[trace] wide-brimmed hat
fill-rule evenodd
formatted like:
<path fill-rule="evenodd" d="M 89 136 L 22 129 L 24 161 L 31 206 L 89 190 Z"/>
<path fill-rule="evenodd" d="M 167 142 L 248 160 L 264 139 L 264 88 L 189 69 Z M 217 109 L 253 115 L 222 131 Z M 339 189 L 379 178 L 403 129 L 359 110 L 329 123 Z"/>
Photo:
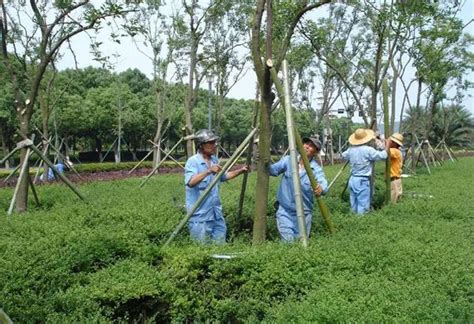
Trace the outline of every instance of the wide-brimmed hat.
<path fill-rule="evenodd" d="M 361 145 L 367 143 L 373 139 L 375 138 L 375 134 L 373 130 L 369 129 L 358 128 L 351 136 L 350 136 L 348 142 L 352 145 Z"/>
<path fill-rule="evenodd" d="M 303 144 L 304 143 L 310 142 L 314 144 L 314 145 L 317 149 L 319 152 L 321 149 L 321 142 L 315 137 L 303 137 L 302 140 Z"/>
<path fill-rule="evenodd" d="M 390 136 L 390 139 L 396 143 L 401 146 L 403 146 L 403 142 L 404 138 L 402 134 L 398 133 L 395 133 Z"/>

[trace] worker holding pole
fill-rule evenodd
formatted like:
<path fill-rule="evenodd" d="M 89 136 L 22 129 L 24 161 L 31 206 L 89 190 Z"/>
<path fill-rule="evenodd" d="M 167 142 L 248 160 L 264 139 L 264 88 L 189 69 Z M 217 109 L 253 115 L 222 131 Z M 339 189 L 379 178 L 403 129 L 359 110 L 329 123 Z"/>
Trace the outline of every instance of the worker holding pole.
<path fill-rule="evenodd" d="M 390 161 L 391 161 L 390 169 L 391 191 L 391 197 L 390 199 L 392 203 L 396 203 L 400 198 L 402 194 L 402 188 L 401 173 L 403 162 L 403 158 L 400 149 L 403 145 L 403 135 L 399 133 L 395 133 L 390 136 L 388 140 Z"/>
<path fill-rule="evenodd" d="M 375 143 L 376 139 L 374 131 L 370 129 L 366 129 L 358 128 L 349 138 L 350 148 L 342 153 L 342 158 L 349 161 L 351 168 L 351 175 L 349 179 L 350 198 L 351 208 L 353 212 L 359 215 L 367 213 L 370 208 L 370 177 L 372 173 L 373 163 L 378 160 L 384 160 L 387 158 L 388 140 L 385 144 L 385 150 L 378 151 L 373 147 Z"/>
<path fill-rule="evenodd" d="M 286 242 L 292 242 L 300 237 L 296 212 L 295 191 L 293 187 L 292 174 L 292 170 L 290 156 L 285 156 L 279 161 L 271 165 L 269 171 L 271 176 L 283 175 L 277 194 L 278 209 L 276 214 L 277 226 L 282 240 Z M 322 169 L 316 161 L 315 157 L 321 149 L 321 143 L 315 137 L 307 137 L 303 139 L 303 147 L 310 162 L 310 165 L 318 184 L 315 190 L 313 191 L 310 180 L 303 164 L 301 156 L 298 157 L 298 173 L 300 178 L 306 229 L 306 235 L 309 236 L 311 225 L 314 202 L 314 195 L 318 196 L 327 192 L 328 184 Z"/>
<path fill-rule="evenodd" d="M 219 138 L 212 130 L 202 129 L 195 133 L 195 140 L 198 152 L 187 160 L 185 167 L 186 208 L 189 213 L 202 194 L 213 181 L 216 176 L 222 169 L 216 156 L 217 141 Z M 204 243 L 208 242 L 223 243 L 225 242 L 227 228 L 223 217 L 222 206 L 219 195 L 219 185 L 217 184 L 211 190 L 196 210 L 192 214 L 189 220 L 188 226 L 190 233 L 192 239 Z M 221 177 L 220 182 L 225 181 L 233 178 L 248 171 L 248 166 L 242 168 L 224 173 Z"/>

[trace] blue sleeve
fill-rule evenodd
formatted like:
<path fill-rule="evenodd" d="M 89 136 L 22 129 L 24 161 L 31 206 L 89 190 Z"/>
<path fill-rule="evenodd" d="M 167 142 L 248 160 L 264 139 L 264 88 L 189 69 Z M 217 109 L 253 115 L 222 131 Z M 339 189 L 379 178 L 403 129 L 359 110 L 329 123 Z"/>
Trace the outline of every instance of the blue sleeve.
<path fill-rule="evenodd" d="M 388 155 L 386 150 L 378 151 L 371 147 L 369 147 L 368 154 L 368 159 L 371 161 L 384 160 L 386 159 Z"/>
<path fill-rule="evenodd" d="M 314 175 L 316 179 L 318 184 L 322 187 L 323 193 L 324 194 L 327 192 L 328 188 L 328 183 L 323 170 L 317 163 L 314 163 Z"/>
<path fill-rule="evenodd" d="M 347 149 L 349 150 L 344 151 L 341 156 L 343 158 L 341 159 L 348 160 L 349 160 L 350 156 L 349 151 L 351 150 Z"/>
<path fill-rule="evenodd" d="M 185 185 L 188 185 L 189 182 L 194 175 L 198 174 L 198 166 L 196 160 L 192 159 L 190 159 L 186 162 L 185 169 L 185 181 L 184 179 Z"/>
<path fill-rule="evenodd" d="M 285 156 L 277 162 L 269 166 L 269 174 L 272 176 L 277 176 L 279 175 L 287 170 L 288 160 L 289 160 L 289 156 Z"/>

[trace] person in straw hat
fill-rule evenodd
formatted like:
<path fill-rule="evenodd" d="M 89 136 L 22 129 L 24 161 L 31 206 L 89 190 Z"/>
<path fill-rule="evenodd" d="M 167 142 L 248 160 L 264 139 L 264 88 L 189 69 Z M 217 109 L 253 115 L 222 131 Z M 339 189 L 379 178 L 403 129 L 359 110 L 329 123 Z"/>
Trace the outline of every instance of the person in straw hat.
<path fill-rule="evenodd" d="M 370 177 L 372 173 L 373 163 L 378 160 L 385 160 L 388 156 L 386 150 L 378 151 L 372 147 L 375 141 L 375 133 L 370 129 L 366 129 L 358 128 L 349 138 L 350 148 L 342 153 L 342 158 L 349 161 L 351 168 L 351 175 L 349 180 L 350 198 L 350 202 L 352 211 L 360 215 L 367 213 L 370 208 Z M 387 142 L 385 145 L 385 149 L 389 148 Z"/>
<path fill-rule="evenodd" d="M 390 161 L 391 169 L 391 202 L 394 203 L 398 202 L 402 194 L 402 186 L 401 175 L 403 160 L 402 154 L 400 149 L 403 145 L 403 135 L 399 133 L 395 133 L 388 139 Z"/>
<path fill-rule="evenodd" d="M 287 242 L 291 242 L 298 239 L 300 235 L 297 219 L 295 195 L 292 178 L 292 171 L 290 157 L 291 156 L 287 155 L 269 167 L 269 174 L 276 177 L 283 173 L 277 195 L 278 208 L 276 213 L 277 227 L 282 241 Z M 307 236 L 309 236 L 312 218 L 314 202 L 314 196 L 318 196 L 327 192 L 328 184 L 323 171 L 315 159 L 316 156 L 321 149 L 321 144 L 319 140 L 314 137 L 306 137 L 302 139 L 303 143 L 303 147 L 309 160 L 313 174 L 317 181 L 318 185 L 315 191 L 313 191 L 308 174 L 307 174 L 300 156 L 298 157 L 299 163 L 299 173 L 300 177 Z"/>

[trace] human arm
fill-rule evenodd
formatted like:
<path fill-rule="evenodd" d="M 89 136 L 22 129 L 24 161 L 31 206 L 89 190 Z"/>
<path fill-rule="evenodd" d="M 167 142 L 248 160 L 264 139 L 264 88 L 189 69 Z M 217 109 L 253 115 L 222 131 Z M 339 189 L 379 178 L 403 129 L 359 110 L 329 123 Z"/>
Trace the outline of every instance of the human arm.
<path fill-rule="evenodd" d="M 322 194 L 326 194 L 328 190 L 328 182 L 322 169 L 319 165 L 315 163 L 315 165 L 313 168 L 313 173 L 315 178 L 316 178 L 318 185 L 316 189 L 315 188 L 314 193 L 318 196 Z"/>
<path fill-rule="evenodd" d="M 272 176 L 277 176 L 286 171 L 288 163 L 287 162 L 289 158 L 289 156 L 285 156 L 287 157 L 284 157 L 277 162 L 269 166 L 269 174 Z"/>
<path fill-rule="evenodd" d="M 197 161 L 193 160 L 194 161 L 188 161 L 188 163 L 186 163 L 185 170 L 185 184 L 189 187 L 193 187 L 197 185 L 202 181 L 208 176 L 211 174 L 213 174 L 217 173 L 222 169 L 220 165 L 217 164 L 211 165 L 211 167 L 201 172 L 198 172 L 198 166 Z"/>
<path fill-rule="evenodd" d="M 234 178 L 240 175 L 249 171 L 249 170 L 248 166 L 245 166 L 239 169 L 227 172 L 225 176 L 225 180 L 229 180 Z"/>

